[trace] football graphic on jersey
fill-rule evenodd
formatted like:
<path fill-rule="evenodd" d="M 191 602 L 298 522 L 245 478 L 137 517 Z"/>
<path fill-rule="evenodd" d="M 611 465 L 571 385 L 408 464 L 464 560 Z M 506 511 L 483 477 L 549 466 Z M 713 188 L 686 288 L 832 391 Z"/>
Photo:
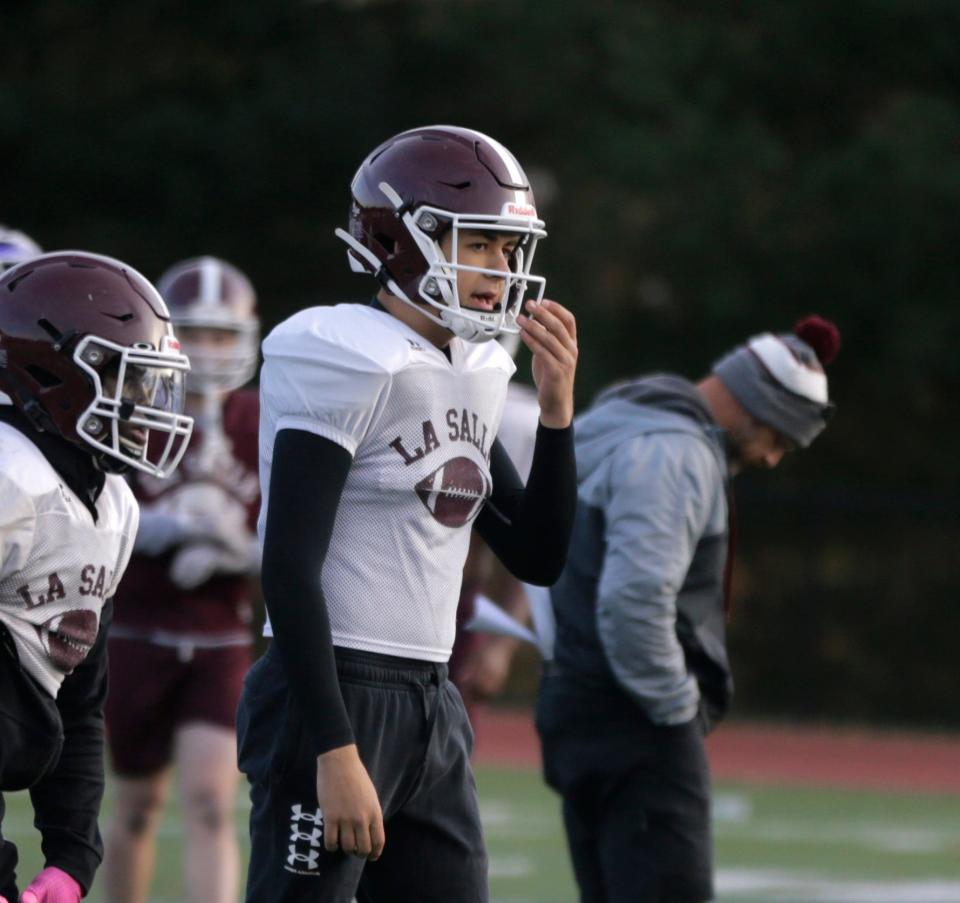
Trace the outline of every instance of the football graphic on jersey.
<path fill-rule="evenodd" d="M 96 639 L 98 631 L 98 617 L 94 611 L 83 609 L 69 611 L 54 617 L 36 628 L 44 649 L 53 665 L 63 673 L 69 674 L 85 659 Z"/>
<path fill-rule="evenodd" d="M 489 480 L 475 462 L 465 457 L 456 457 L 442 465 L 417 483 L 415 488 L 417 495 L 436 520 L 448 527 L 459 527 L 465 525 L 475 517 L 490 492 Z"/>

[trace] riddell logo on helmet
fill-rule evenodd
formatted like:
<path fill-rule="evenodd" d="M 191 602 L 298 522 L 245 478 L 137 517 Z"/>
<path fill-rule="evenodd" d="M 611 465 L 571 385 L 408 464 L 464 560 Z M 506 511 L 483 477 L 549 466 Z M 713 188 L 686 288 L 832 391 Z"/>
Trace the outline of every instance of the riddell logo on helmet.
<path fill-rule="evenodd" d="M 509 202 L 503 205 L 502 215 L 536 218 L 537 214 L 535 207 L 531 205 L 510 203 Z"/>

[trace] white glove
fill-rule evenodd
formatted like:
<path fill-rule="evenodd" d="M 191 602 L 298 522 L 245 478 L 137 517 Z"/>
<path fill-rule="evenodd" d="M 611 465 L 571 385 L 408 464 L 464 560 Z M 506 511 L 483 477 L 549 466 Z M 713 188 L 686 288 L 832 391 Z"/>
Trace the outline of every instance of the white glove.
<path fill-rule="evenodd" d="M 172 513 L 146 508 L 141 509 L 139 528 L 134 543 L 134 553 L 150 556 L 159 556 L 172 547 L 188 541 L 199 535 L 197 525 L 190 516 L 182 513 Z"/>
<path fill-rule="evenodd" d="M 182 547 L 174 556 L 171 562 L 169 573 L 170 581 L 181 590 L 193 590 L 218 574 L 254 574 L 259 570 L 260 554 L 259 544 L 255 537 L 248 535 L 245 545 L 241 548 L 229 548 L 206 541 L 193 543 Z"/>

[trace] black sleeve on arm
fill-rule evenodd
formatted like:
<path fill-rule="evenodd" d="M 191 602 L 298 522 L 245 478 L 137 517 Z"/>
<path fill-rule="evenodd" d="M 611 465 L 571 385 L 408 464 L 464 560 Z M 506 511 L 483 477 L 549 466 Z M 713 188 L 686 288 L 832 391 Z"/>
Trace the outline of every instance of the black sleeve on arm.
<path fill-rule="evenodd" d="M 539 424 L 529 479 L 525 487 L 499 440 L 495 441 L 491 450 L 490 466 L 494 491 L 476 520 L 475 528 L 510 572 L 523 582 L 547 586 L 557 581 L 565 565 L 575 513 L 577 488 L 572 425 L 564 429 L 551 429 Z"/>
<path fill-rule="evenodd" d="M 328 613 L 321 585 L 321 572 L 332 535 L 338 505 L 353 457 L 342 446 L 312 433 L 293 429 L 283 429 L 276 435 L 270 481 L 262 561 L 262 585 L 274 639 L 294 695 L 300 707 L 308 737 L 317 754 L 355 742 L 340 690 L 333 650 Z"/>
<path fill-rule="evenodd" d="M 45 865 L 58 867 L 73 877 L 87 894 L 103 855 L 103 849 L 98 820 L 104 788 L 104 723 L 103 710 L 107 692 L 108 665 L 106 639 L 113 612 L 112 599 L 107 599 L 102 610 L 97 639 L 83 662 L 64 679 L 56 700 L 63 726 L 64 740 L 62 751 L 56 766 L 29 790 L 35 814 L 35 825 L 41 834 Z"/>

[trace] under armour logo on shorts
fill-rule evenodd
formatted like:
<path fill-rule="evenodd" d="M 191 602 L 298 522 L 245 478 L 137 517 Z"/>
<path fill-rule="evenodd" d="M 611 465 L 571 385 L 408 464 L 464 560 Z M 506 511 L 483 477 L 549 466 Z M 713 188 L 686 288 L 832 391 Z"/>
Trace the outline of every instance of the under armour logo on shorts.
<path fill-rule="evenodd" d="M 323 832 L 321 828 L 315 828 L 309 833 L 301 832 L 295 824 L 293 824 L 290 840 L 293 843 L 300 841 L 308 842 L 310 846 L 315 848 L 320 846 L 320 841 L 323 836 Z"/>
<path fill-rule="evenodd" d="M 289 854 L 287 858 L 287 865 L 289 870 L 294 871 L 302 871 L 294 867 L 298 864 L 305 866 L 307 870 L 314 870 L 318 869 L 319 851 L 312 850 L 305 853 L 298 852 L 296 846 L 292 844 L 289 847 Z"/>
<path fill-rule="evenodd" d="M 309 821 L 318 826 L 322 827 L 323 823 L 323 818 L 322 811 L 318 808 L 312 813 L 304 812 L 301 804 L 296 804 L 291 806 L 291 817 L 293 822 L 304 821 Z"/>
<path fill-rule="evenodd" d="M 322 844 L 324 819 L 320 808 L 305 810 L 302 804 L 291 805 L 290 843 L 285 868 L 292 872 L 309 875 L 318 873 L 320 850 Z M 305 822 L 314 826 L 310 831 L 301 830 L 301 823 Z"/>

